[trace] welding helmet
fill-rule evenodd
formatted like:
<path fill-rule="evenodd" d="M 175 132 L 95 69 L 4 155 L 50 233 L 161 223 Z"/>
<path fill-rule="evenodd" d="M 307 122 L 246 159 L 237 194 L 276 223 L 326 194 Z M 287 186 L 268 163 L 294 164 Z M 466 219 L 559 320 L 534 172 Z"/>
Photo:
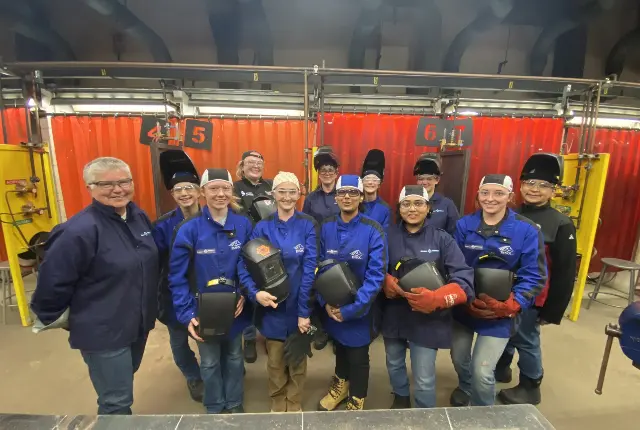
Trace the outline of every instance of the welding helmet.
<path fill-rule="evenodd" d="M 339 163 L 337 157 L 330 146 L 320 146 L 317 150 L 314 156 L 313 163 L 314 168 L 317 172 L 322 166 L 328 165 L 332 166 L 337 169 L 339 167 Z"/>
<path fill-rule="evenodd" d="M 171 149 L 161 152 L 159 158 L 160 171 L 163 179 L 164 184 L 167 190 L 171 190 L 177 183 L 184 182 L 189 182 L 198 185 L 200 181 L 197 171 L 189 156 L 184 151 Z"/>
<path fill-rule="evenodd" d="M 367 154 L 363 163 L 361 175 L 362 180 L 369 175 L 375 175 L 381 182 L 384 178 L 385 162 L 385 157 L 384 152 L 378 149 L 371 149 Z"/>
<path fill-rule="evenodd" d="M 267 218 L 271 215 L 275 213 L 277 209 L 275 202 L 270 196 L 259 196 L 254 198 L 248 210 L 248 214 L 255 223 Z"/>
<path fill-rule="evenodd" d="M 436 290 L 444 285 L 444 280 L 437 268 L 435 262 L 428 262 L 418 258 L 408 257 L 403 257 L 396 265 L 394 269 L 397 277 L 399 281 L 399 285 L 403 291 L 410 292 L 414 288 L 426 288 L 433 291 Z"/>
<path fill-rule="evenodd" d="M 434 153 L 424 153 L 419 156 L 414 166 L 413 174 L 414 176 L 423 175 L 435 175 L 442 176 L 441 163 L 438 154 Z"/>
<path fill-rule="evenodd" d="M 543 180 L 555 185 L 559 185 L 562 183 L 563 175 L 564 160 L 563 157 L 557 154 L 549 153 L 537 153 L 529 157 L 522 170 L 520 178 L 522 180 Z"/>
<path fill-rule="evenodd" d="M 345 262 L 339 262 L 333 259 L 329 259 L 321 262 L 318 266 L 317 274 L 314 286 L 315 290 L 319 293 L 328 304 L 334 307 L 340 307 L 352 303 L 357 292 L 359 284 L 357 279 Z"/>
<path fill-rule="evenodd" d="M 46 242 L 49 236 L 49 232 L 42 231 L 35 234 L 29 241 L 27 251 L 18 254 L 19 265 L 23 267 L 31 267 L 35 265 L 43 259 L 44 255 Z"/>
<path fill-rule="evenodd" d="M 508 299 L 511 293 L 516 278 L 515 273 L 509 270 L 505 269 L 491 267 L 499 264 L 502 265 L 508 264 L 506 260 L 493 253 L 488 253 L 479 257 L 478 264 L 484 267 L 474 267 L 474 286 L 476 295 L 485 294 L 499 301 L 504 301 Z"/>
<path fill-rule="evenodd" d="M 201 293 L 197 294 L 198 308 L 198 318 L 199 324 L 197 328 L 198 334 L 202 339 L 207 340 L 216 339 L 228 335 L 231 330 L 235 317 L 236 306 L 240 296 L 235 287 L 231 288 L 223 288 L 224 291 L 217 291 Z M 223 284 L 216 284 L 221 286 Z"/>
<path fill-rule="evenodd" d="M 242 249 L 242 254 L 248 271 L 260 290 L 265 291 L 276 297 L 276 303 L 280 303 L 288 297 L 290 289 L 288 277 L 281 255 L 281 250 L 276 247 L 270 242 L 263 238 L 256 238 L 246 243 Z"/>

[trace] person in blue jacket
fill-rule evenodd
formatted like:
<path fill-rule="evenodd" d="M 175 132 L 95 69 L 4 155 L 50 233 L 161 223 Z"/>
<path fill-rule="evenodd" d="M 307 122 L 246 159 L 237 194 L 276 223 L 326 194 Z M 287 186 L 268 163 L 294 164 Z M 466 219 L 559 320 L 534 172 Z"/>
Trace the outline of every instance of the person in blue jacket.
<path fill-rule="evenodd" d="M 451 235 L 426 223 L 429 204 L 427 191 L 421 185 L 407 185 L 401 190 L 399 201 L 401 223 L 392 225 L 389 232 L 389 268 L 383 289 L 386 298 L 383 302 L 382 331 L 385 347 L 387 368 L 394 396 L 391 409 L 411 408 L 410 387 L 406 365 L 406 349 L 410 351 L 414 390 L 415 405 L 419 408 L 431 408 L 436 406 L 436 376 L 435 363 L 438 349 L 451 349 L 452 327 L 451 307 L 470 302 L 474 299 L 473 282 L 473 270 L 466 264 L 464 256 Z M 422 262 L 434 262 L 447 284 L 433 291 L 427 288 L 413 288 L 410 293 L 402 290 L 397 283 L 398 267 L 405 258 L 415 258 Z"/>
<path fill-rule="evenodd" d="M 160 255 L 161 275 L 158 303 L 159 303 L 158 320 L 167 326 L 169 334 L 169 341 L 174 361 L 187 381 L 187 385 L 191 398 L 196 401 L 201 402 L 203 393 L 203 385 L 200 374 L 200 369 L 196 357 L 189 344 L 189 336 L 186 326 L 177 321 L 172 298 L 168 283 L 168 271 L 169 253 L 174 236 L 175 229 L 181 222 L 198 214 L 199 210 L 199 198 L 201 194 L 199 184 L 199 178 L 191 172 L 178 172 L 173 174 L 168 184 L 173 198 L 179 207 L 163 215 L 154 223 L 152 233 Z"/>
<path fill-rule="evenodd" d="M 90 162 L 84 167 L 83 178 L 92 198 L 92 203 L 65 222 L 56 226 L 46 242 L 45 255 L 31 302 L 31 308 L 41 323 L 51 327 L 67 325 L 62 321 L 68 316 L 69 341 L 72 348 L 80 350 L 98 398 L 98 414 L 119 414 L 130 415 L 133 402 L 133 380 L 142 360 L 149 331 L 153 329 L 157 313 L 157 291 L 159 275 L 158 252 L 151 233 L 152 226 L 148 217 L 132 200 L 134 193 L 134 184 L 129 166 L 121 160 L 110 157 L 101 157 Z"/>
<path fill-rule="evenodd" d="M 232 177 L 226 169 L 206 169 L 201 178 L 201 189 L 206 201 L 206 205 L 199 216 L 184 221 L 177 229 L 169 261 L 169 285 L 172 294 L 177 320 L 186 327 L 192 337 L 196 339 L 200 354 L 200 371 L 204 386 L 203 403 L 207 413 L 242 413 L 244 388 L 243 380 L 244 366 L 242 347 L 242 331 L 250 324 L 251 306 L 245 306 L 245 295 L 241 296 L 237 304 L 234 322 L 227 336 L 205 341 L 198 335 L 198 303 L 195 294 L 215 294 L 219 292 L 240 292 L 249 280 L 240 257 L 241 248 L 248 241 L 252 231 L 252 223 L 246 216 L 233 212 L 240 208 L 234 195 Z"/>
<path fill-rule="evenodd" d="M 298 179 L 292 172 L 278 172 L 273 181 L 273 187 L 277 208 L 277 212 L 266 219 L 258 222 L 250 238 L 264 238 L 280 249 L 288 277 L 290 292 L 285 300 L 276 305 L 276 297 L 265 291 L 259 291 L 254 282 L 247 282 L 249 300 L 265 308 L 260 321 L 256 322 L 262 334 L 266 337 L 267 359 L 267 371 L 271 401 L 271 412 L 296 412 L 302 410 L 302 396 L 307 367 L 306 358 L 296 367 L 288 366 L 284 358 L 284 342 L 289 336 L 297 331 L 305 334 L 310 328 L 310 319 L 314 301 L 312 293 L 318 248 L 317 224 L 314 218 L 294 209 L 300 197 L 300 187 Z"/>
<path fill-rule="evenodd" d="M 453 201 L 446 197 L 436 191 L 436 186 L 440 182 L 442 173 L 440 163 L 438 159 L 434 158 L 433 154 L 426 153 L 421 155 L 414 166 L 414 175 L 418 184 L 423 186 L 428 191 L 432 214 L 426 222 L 433 226 L 447 231 L 448 233 L 453 234 L 457 222 L 460 217 L 459 213 Z"/>
<path fill-rule="evenodd" d="M 336 345 L 336 359 L 335 372 L 328 393 L 321 399 L 318 410 L 332 411 L 348 397 L 347 410 L 362 410 L 367 393 L 370 366 L 369 361 L 369 346 L 376 336 L 378 328 L 376 299 L 382 286 L 387 268 L 388 254 L 385 234 L 379 223 L 361 214 L 359 208 L 363 198 L 363 187 L 361 179 L 356 175 L 342 175 L 336 184 L 336 199 L 340 208 L 340 215 L 322 221 L 320 237 L 321 244 L 319 261 L 330 259 L 348 263 L 349 267 L 360 283 L 353 303 L 337 308 L 326 303 L 319 293 L 317 299 L 327 312 L 322 316 L 325 329 Z"/>
<path fill-rule="evenodd" d="M 463 252 L 468 265 L 474 268 L 485 267 L 512 271 L 516 277 L 507 300 L 501 301 L 481 292 L 468 308 L 454 310 L 453 342 L 451 352 L 452 360 L 459 379 L 459 385 L 450 396 L 452 406 L 484 406 L 493 405 L 495 401 L 495 368 L 510 338 L 516 332 L 520 312 L 533 306 L 535 298 L 545 286 L 547 274 L 543 236 L 535 224 L 507 207 L 513 195 L 513 183 L 510 177 L 502 174 L 492 174 L 484 177 L 481 182 L 477 197 L 481 210 L 461 218 L 457 223 L 454 238 Z M 472 352 L 472 345 L 475 333 L 477 338 Z"/>
<path fill-rule="evenodd" d="M 363 183 L 364 195 L 364 201 L 363 203 L 364 209 L 363 213 L 370 218 L 378 222 L 387 233 L 391 219 L 391 210 L 389 206 L 378 194 L 380 186 L 384 177 L 384 153 L 379 150 L 375 149 L 370 151 L 364 161 L 361 175 Z"/>

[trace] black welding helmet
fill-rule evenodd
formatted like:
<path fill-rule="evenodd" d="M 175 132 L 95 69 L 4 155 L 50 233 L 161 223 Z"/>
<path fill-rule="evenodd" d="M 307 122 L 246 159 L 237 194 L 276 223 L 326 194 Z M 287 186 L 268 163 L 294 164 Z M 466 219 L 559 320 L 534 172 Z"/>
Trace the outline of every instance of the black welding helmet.
<path fill-rule="evenodd" d="M 563 176 L 564 161 L 563 157 L 557 154 L 549 153 L 535 153 L 526 162 L 522 170 L 520 178 L 522 180 L 542 180 L 559 186 L 562 182 Z"/>
<path fill-rule="evenodd" d="M 254 198 L 248 210 L 248 214 L 255 223 L 267 218 L 271 215 L 275 213 L 277 209 L 275 202 L 270 196 L 259 196 Z"/>
<path fill-rule="evenodd" d="M 430 290 L 436 290 L 444 285 L 444 280 L 437 268 L 435 262 L 428 262 L 418 258 L 408 257 L 403 257 L 396 265 L 394 269 L 397 277 L 399 281 L 399 285 L 403 291 L 410 292 L 414 288 L 426 288 Z"/>
<path fill-rule="evenodd" d="M 334 307 L 340 307 L 352 303 L 359 287 L 359 282 L 351 270 L 345 262 L 339 262 L 333 259 L 329 259 L 323 261 L 319 264 L 314 285 L 315 290 L 319 293 L 328 304 Z"/>
<path fill-rule="evenodd" d="M 373 149 L 368 152 L 363 163 L 361 175 L 362 180 L 369 175 L 375 175 L 381 182 L 384 178 L 385 162 L 385 157 L 384 152 L 378 149 Z"/>
<path fill-rule="evenodd" d="M 214 292 L 216 291 L 200 293 L 197 295 L 198 307 L 198 318 L 199 324 L 197 328 L 198 335 L 205 340 L 218 339 L 229 334 L 231 330 L 235 317 L 236 306 L 240 296 L 236 290 L 224 288 L 224 291 Z"/>
<path fill-rule="evenodd" d="M 256 238 L 246 243 L 242 249 L 242 255 L 244 259 L 246 267 L 257 286 L 261 291 L 265 291 L 276 297 L 276 303 L 280 303 L 288 297 L 290 290 L 288 276 L 281 257 L 281 250 L 276 247 L 270 242 L 263 238 Z"/>
<path fill-rule="evenodd" d="M 474 269 L 474 287 L 476 295 L 485 294 L 499 301 L 504 301 L 508 299 L 511 293 L 516 278 L 515 273 L 509 270 L 500 268 L 492 267 L 494 266 L 507 264 L 506 260 L 493 253 L 489 253 L 483 255 L 478 258 L 478 264 Z"/>
<path fill-rule="evenodd" d="M 339 167 L 339 163 L 337 157 L 330 146 L 320 146 L 317 150 L 314 156 L 313 163 L 314 168 L 317 172 L 322 166 L 328 165 L 332 166 L 337 169 Z"/>
<path fill-rule="evenodd" d="M 18 254 L 19 265 L 23 267 L 32 267 L 42 260 L 44 256 L 46 242 L 49 236 L 49 232 L 42 231 L 35 234 L 29 241 L 27 251 Z"/>
<path fill-rule="evenodd" d="M 162 177 L 165 186 L 167 190 L 171 190 L 177 183 L 184 182 L 190 182 L 199 185 L 199 176 L 193 163 L 188 155 L 183 150 L 172 150 L 174 149 L 161 152 L 159 158 L 159 164 Z"/>
<path fill-rule="evenodd" d="M 414 176 L 423 175 L 442 175 L 441 167 L 441 163 L 438 154 L 434 153 L 424 153 L 419 156 L 414 166 L 413 174 Z"/>

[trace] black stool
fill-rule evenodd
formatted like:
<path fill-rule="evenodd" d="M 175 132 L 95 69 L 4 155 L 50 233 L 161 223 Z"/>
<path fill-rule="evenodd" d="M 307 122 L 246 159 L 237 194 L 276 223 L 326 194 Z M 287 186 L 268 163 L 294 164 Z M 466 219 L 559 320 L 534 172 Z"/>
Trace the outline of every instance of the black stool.
<path fill-rule="evenodd" d="M 600 294 L 612 295 L 622 298 L 628 299 L 628 304 L 634 303 L 635 285 L 637 277 L 637 272 L 640 271 L 640 264 L 630 261 L 614 258 L 602 258 L 601 261 L 603 265 L 597 283 L 593 292 L 588 294 L 590 299 L 587 305 L 587 309 L 589 309 L 593 300 L 608 306 L 620 308 L 627 307 L 608 304 L 597 300 L 597 295 Z M 627 296 L 613 292 L 601 292 L 599 291 L 603 282 L 606 270 L 609 266 L 624 270 L 630 271 L 629 291 Z"/>

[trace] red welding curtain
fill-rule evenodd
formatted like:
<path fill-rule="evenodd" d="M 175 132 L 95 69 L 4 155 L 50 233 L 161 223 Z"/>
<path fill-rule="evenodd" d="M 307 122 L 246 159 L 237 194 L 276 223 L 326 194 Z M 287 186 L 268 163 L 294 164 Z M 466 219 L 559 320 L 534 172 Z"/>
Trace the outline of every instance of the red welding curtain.
<path fill-rule="evenodd" d="M 595 242 L 597 254 L 591 265 L 590 272 L 601 270 L 600 257 L 611 257 L 632 260 L 637 238 L 638 226 L 640 222 L 640 132 L 627 130 L 598 129 L 596 133 L 594 151 L 611 154 L 603 202 L 600 214 L 601 224 L 598 229 Z M 575 128 L 570 128 L 567 135 L 567 144 L 571 152 L 577 152 L 579 144 L 580 130 Z"/>
<path fill-rule="evenodd" d="M 383 150 L 386 155 L 385 179 L 381 189 L 381 196 L 388 202 L 395 202 L 403 185 L 415 183 L 412 172 L 415 161 L 420 153 L 435 149 L 415 146 L 415 137 L 419 120 L 418 116 L 406 116 L 367 114 L 325 114 L 324 145 L 331 145 L 341 161 L 340 172 L 360 174 L 362 163 L 369 149 L 376 148 Z M 465 212 L 471 212 L 474 207 L 475 191 L 483 175 L 490 173 L 502 173 L 509 174 L 516 180 L 526 159 L 535 152 L 558 152 L 560 145 L 564 121 L 557 119 L 485 118 L 474 118 L 473 140 Z"/>

